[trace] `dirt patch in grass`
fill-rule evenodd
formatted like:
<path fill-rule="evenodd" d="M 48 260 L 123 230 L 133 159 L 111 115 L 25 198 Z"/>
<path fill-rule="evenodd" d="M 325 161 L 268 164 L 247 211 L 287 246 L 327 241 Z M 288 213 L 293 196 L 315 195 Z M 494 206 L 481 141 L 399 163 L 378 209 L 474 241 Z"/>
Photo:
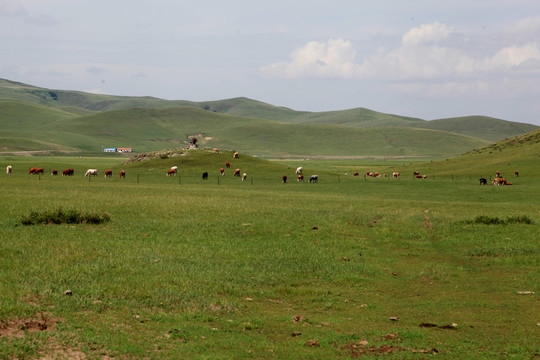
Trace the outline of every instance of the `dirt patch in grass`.
<path fill-rule="evenodd" d="M 49 318 L 42 314 L 38 319 L 25 319 L 9 320 L 4 323 L 0 323 L 0 337 L 13 338 L 20 338 L 24 337 L 26 333 L 48 331 L 54 330 L 57 324 L 64 321 L 64 319 L 58 318 Z"/>

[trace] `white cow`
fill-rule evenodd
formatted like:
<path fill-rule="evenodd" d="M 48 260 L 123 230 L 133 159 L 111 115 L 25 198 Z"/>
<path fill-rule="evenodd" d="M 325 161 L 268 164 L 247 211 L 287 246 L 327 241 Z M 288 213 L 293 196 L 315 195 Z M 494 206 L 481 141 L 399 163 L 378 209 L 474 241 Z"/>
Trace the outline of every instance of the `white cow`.
<path fill-rule="evenodd" d="M 6 169 L 6 174 L 10 174 L 12 171 L 12 166 L 10 165 L 8 165 Z"/>
<path fill-rule="evenodd" d="M 303 169 L 302 167 L 298 167 L 296 170 L 296 174 L 299 175 L 303 173 Z"/>
<path fill-rule="evenodd" d="M 242 181 L 245 181 L 247 177 L 247 174 L 245 173 L 243 173 L 242 177 Z"/>
<path fill-rule="evenodd" d="M 97 176 L 98 174 L 98 170 L 96 169 L 88 169 L 85 174 L 85 176 Z"/>

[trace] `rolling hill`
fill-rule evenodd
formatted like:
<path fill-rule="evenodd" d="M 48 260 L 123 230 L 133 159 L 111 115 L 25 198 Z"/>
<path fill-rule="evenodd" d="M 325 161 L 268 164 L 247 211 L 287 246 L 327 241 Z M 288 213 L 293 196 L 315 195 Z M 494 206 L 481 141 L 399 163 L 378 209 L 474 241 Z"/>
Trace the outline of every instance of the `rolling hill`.
<path fill-rule="evenodd" d="M 45 89 L 0 78 L 0 152 L 45 150 L 90 153 L 100 153 L 104 147 L 132 147 L 138 152 L 169 148 L 184 147 L 191 136 L 197 136 L 202 146 L 226 148 L 262 156 L 400 156 L 430 156 L 443 157 L 454 156 L 499 140 L 535 130 L 537 126 L 478 116 L 428 121 L 420 119 L 382 113 L 363 108 L 326 112 L 306 112 L 275 106 L 246 98 L 238 98 L 206 102 L 172 101 L 149 97 L 130 97 L 93 94 L 75 91 Z"/>

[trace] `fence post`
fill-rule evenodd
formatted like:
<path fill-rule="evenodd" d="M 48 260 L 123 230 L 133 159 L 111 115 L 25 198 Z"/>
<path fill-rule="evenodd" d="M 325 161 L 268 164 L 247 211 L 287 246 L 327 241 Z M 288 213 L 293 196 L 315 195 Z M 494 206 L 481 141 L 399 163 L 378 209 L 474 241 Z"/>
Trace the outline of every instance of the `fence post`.
<path fill-rule="evenodd" d="M 218 175 L 217 180 L 217 184 L 220 185 L 220 178 Z"/>

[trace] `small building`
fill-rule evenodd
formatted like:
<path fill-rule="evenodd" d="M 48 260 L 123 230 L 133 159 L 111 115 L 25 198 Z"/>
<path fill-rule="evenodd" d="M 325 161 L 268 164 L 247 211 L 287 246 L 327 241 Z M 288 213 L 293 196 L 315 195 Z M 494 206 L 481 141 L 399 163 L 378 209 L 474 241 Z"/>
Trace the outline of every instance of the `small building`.
<path fill-rule="evenodd" d="M 106 148 L 102 151 L 107 152 L 116 152 L 117 150 L 117 148 Z"/>
<path fill-rule="evenodd" d="M 116 151 L 122 153 L 128 152 L 128 153 L 132 152 L 132 148 L 117 148 Z"/>

